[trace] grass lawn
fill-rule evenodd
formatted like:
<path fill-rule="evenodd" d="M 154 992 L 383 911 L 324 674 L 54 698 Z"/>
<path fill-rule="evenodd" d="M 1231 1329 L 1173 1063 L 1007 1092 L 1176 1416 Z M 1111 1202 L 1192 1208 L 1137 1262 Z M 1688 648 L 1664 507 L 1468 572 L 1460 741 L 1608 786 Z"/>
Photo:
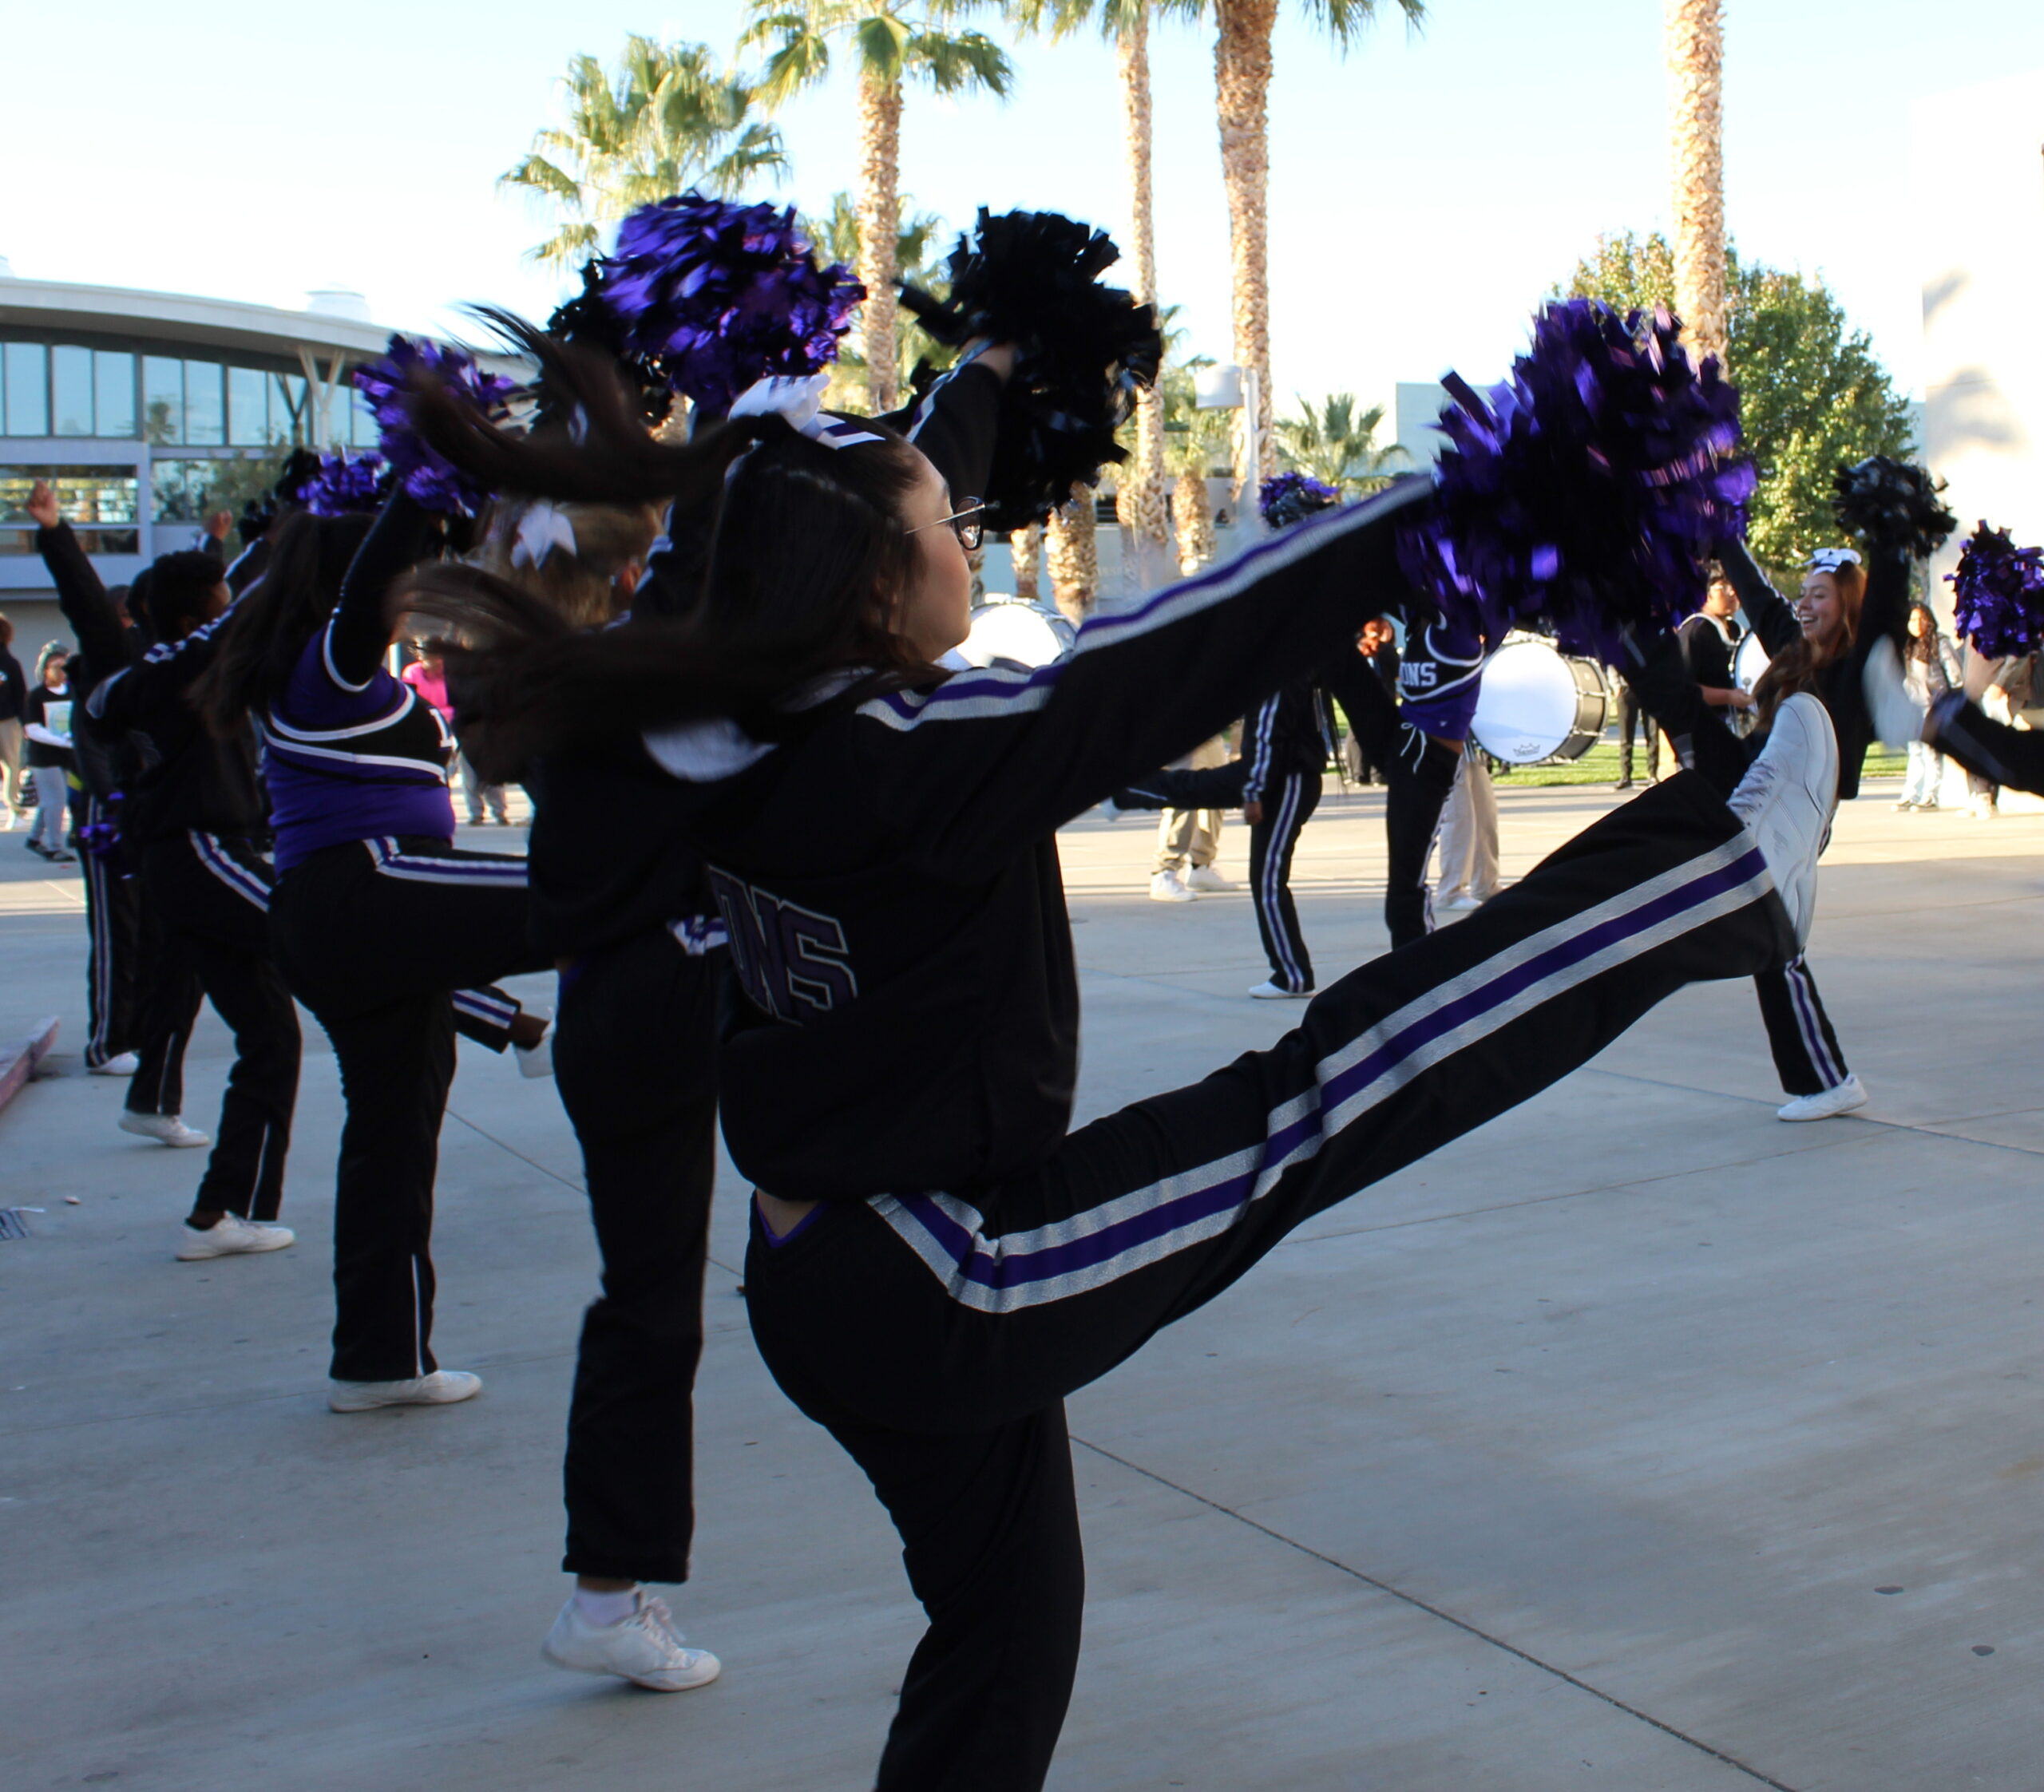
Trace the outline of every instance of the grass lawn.
<path fill-rule="evenodd" d="M 1619 750 L 1614 742 L 1606 741 L 1591 747 L 1582 758 L 1575 761 L 1509 768 L 1494 779 L 1499 788 L 1525 788 L 1592 785 L 1614 785 L 1619 776 Z M 1862 778 L 1903 776 L 1906 769 L 1906 755 L 1890 753 L 1877 746 L 1866 756 Z M 1644 756 L 1635 753 L 1635 776 L 1644 764 Z"/>

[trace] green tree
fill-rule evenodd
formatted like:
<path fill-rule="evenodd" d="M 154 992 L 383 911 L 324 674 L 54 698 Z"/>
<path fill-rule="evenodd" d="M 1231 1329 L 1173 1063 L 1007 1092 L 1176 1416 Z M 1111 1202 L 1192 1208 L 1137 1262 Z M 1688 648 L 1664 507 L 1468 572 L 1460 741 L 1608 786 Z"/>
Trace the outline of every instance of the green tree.
<path fill-rule="evenodd" d="M 1815 548 L 1838 541 L 1830 500 L 1835 468 L 1875 453 L 1906 457 L 1912 450 L 1910 407 L 1875 354 L 1866 332 L 1854 329 L 1822 279 L 1741 262 L 1734 247 L 1727 251 L 1727 372 L 1740 389 L 1745 443 L 1761 479 L 1750 512 L 1749 545 L 1762 563 L 1782 570 L 1797 565 Z M 1658 233 L 1642 238 L 1628 233 L 1603 237 L 1557 291 L 1557 295 L 1593 297 L 1618 307 L 1673 306 L 1675 275 L 1670 245 Z"/>
<path fill-rule="evenodd" d="M 586 54 L 573 57 L 562 81 L 569 98 L 567 124 L 536 133 L 531 152 L 498 183 L 540 196 L 561 216 L 559 229 L 529 253 L 535 259 L 560 265 L 579 261 L 599 247 L 599 227 L 635 208 L 693 187 L 731 196 L 763 174 L 777 174 L 786 166 L 782 140 L 776 129 L 752 117 L 757 89 L 720 68 L 708 46 L 697 43 L 663 44 L 634 34 L 614 72 Z"/>
<path fill-rule="evenodd" d="M 1279 421 L 1276 426 L 1279 457 L 1285 465 L 1349 493 L 1374 492 L 1386 485 L 1408 458 L 1404 449 L 1395 443 L 1380 446 L 1374 440 L 1384 417 L 1384 407 L 1379 404 L 1359 411 L 1354 394 L 1338 394 L 1326 398 L 1317 411 L 1301 398 L 1298 415 Z"/>
<path fill-rule="evenodd" d="M 868 295 L 862 311 L 862 352 L 867 360 L 871 406 L 877 413 L 895 408 L 899 387 L 896 278 L 900 231 L 899 157 L 905 85 L 911 79 L 942 95 L 986 90 L 1004 97 L 1012 82 L 1012 69 L 1004 50 L 983 34 L 950 28 L 990 0 L 751 0 L 751 19 L 740 46 L 768 53 L 759 91 L 770 108 L 826 77 L 836 44 L 847 46 L 856 62 L 859 172 L 855 188 L 860 251 L 854 264 Z"/>

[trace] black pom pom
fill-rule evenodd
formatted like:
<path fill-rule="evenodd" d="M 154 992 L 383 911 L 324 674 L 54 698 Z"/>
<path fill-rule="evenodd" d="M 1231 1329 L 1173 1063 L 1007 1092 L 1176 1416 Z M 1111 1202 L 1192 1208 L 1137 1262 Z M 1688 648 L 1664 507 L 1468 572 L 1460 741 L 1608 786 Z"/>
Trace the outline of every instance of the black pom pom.
<path fill-rule="evenodd" d="M 1835 475 L 1834 512 L 1840 528 L 1875 551 L 1906 551 L 1915 558 L 1927 558 L 1953 532 L 1957 520 L 1938 498 L 1944 486 L 1921 467 L 1876 454 L 1850 466 L 1840 465 Z"/>
<path fill-rule="evenodd" d="M 652 358 L 629 350 L 624 342 L 625 327 L 606 303 L 600 257 L 593 257 L 581 267 L 583 291 L 557 307 L 549 319 L 545 334 L 561 342 L 596 348 L 614 357 L 620 375 L 637 394 L 640 408 L 649 427 L 658 427 L 671 411 L 675 394 L 665 374 Z M 533 427 L 566 424 L 572 405 L 564 405 L 542 378 L 536 388 Z"/>
<path fill-rule="evenodd" d="M 1154 308 L 1099 280 L 1119 256 L 1106 234 L 1060 214 L 1014 212 L 996 217 L 980 209 L 973 243 L 961 237 L 949 262 L 952 291 L 942 301 L 904 283 L 902 301 L 930 336 L 955 346 L 978 338 L 1016 345 L 1018 365 L 1006 389 L 986 504 L 988 527 L 1006 531 L 1043 520 L 1068 500 L 1074 484 L 1095 485 L 1103 467 L 1126 458 L 1113 437 L 1133 410 L 1138 390 L 1154 384 L 1163 354 Z"/>

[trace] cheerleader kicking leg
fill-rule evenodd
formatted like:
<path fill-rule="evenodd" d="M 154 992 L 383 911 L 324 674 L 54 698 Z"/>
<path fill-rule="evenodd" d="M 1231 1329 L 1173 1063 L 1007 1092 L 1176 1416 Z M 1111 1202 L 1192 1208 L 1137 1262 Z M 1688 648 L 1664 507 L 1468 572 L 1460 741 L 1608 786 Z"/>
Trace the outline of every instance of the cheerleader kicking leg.
<path fill-rule="evenodd" d="M 1778 730 L 1773 772 L 1725 804 L 1697 776 L 1678 775 L 1589 829 L 1464 924 L 1372 962 L 1320 993 L 1285 1038 L 1188 1088 L 1141 1102 L 1072 1133 L 1038 1171 L 972 1194 L 913 1193 L 800 1208 L 761 1198 L 747 1256 L 748 1308 L 764 1361 L 797 1405 L 831 1430 L 866 1470 L 900 1530 L 912 1581 L 932 1626 L 910 1668 L 878 1781 L 882 1791 L 1035 1792 L 1046 1774 L 1076 1664 L 1083 1579 L 1060 1402 L 1230 1285 L 1297 1226 L 1559 1081 L 1687 982 L 1757 975 L 1797 950 L 1837 764 L 1829 728 Z"/>

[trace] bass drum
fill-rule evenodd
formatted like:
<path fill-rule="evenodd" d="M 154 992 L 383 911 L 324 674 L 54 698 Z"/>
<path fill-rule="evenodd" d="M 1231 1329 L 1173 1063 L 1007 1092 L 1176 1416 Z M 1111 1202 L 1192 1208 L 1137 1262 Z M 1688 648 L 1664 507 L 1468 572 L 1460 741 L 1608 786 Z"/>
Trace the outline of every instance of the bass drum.
<path fill-rule="evenodd" d="M 1770 663 L 1770 656 L 1757 635 L 1749 631 L 1739 642 L 1733 655 L 1733 671 L 1734 682 L 1741 689 L 1749 691 L 1755 688 L 1761 675 Z"/>
<path fill-rule="evenodd" d="M 969 635 L 956 652 L 972 667 L 984 667 L 998 660 L 1033 668 L 1056 663 L 1072 652 L 1076 632 L 1071 621 L 1056 611 L 1018 600 L 993 599 L 972 607 Z"/>
<path fill-rule="evenodd" d="M 1527 639 L 1508 642 L 1485 663 L 1472 726 L 1472 734 L 1485 752 L 1508 764 L 1579 759 L 1603 734 L 1611 705 L 1601 667 L 1593 660 L 1563 655 L 1545 640 Z"/>

